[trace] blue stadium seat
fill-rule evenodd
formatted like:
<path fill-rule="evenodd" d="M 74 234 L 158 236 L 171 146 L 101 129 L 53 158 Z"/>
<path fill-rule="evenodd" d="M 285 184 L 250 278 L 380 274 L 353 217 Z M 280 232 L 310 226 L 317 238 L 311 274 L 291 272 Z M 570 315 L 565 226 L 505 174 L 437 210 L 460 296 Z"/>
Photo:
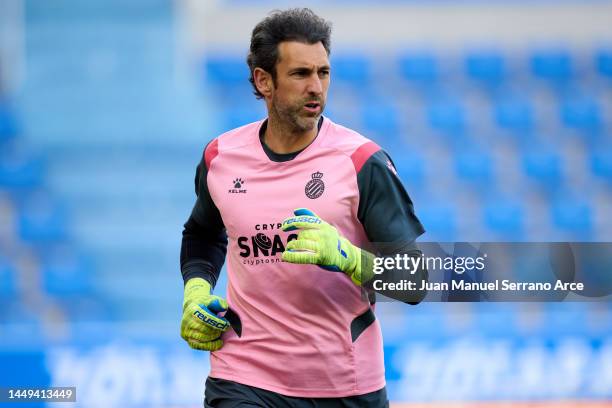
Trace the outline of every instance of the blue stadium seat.
<path fill-rule="evenodd" d="M 21 205 L 19 219 L 19 232 L 22 239 L 37 244 L 62 241 L 66 239 L 68 235 L 67 228 L 67 217 L 65 209 L 48 196 L 44 194 L 35 194 L 30 197 Z"/>
<path fill-rule="evenodd" d="M 38 187 L 42 184 L 44 169 L 44 163 L 42 159 L 34 156 L 19 148 L 9 148 L 0 152 L 0 188 L 15 189 L 30 189 Z"/>
<path fill-rule="evenodd" d="M 253 89 L 250 83 L 247 79 L 243 79 L 241 82 L 222 85 L 223 86 L 216 86 L 212 89 L 217 106 L 226 110 L 232 110 L 237 104 L 241 106 L 247 104 L 254 104 L 258 102 L 253 92 Z"/>
<path fill-rule="evenodd" d="M 605 179 L 608 181 L 612 182 L 612 149 L 608 148 L 609 149 L 602 149 L 592 152 L 590 161 L 591 163 L 591 169 L 594 175 Z"/>
<path fill-rule="evenodd" d="M 5 142 L 15 137 L 18 133 L 18 125 L 17 120 L 14 114 L 11 109 L 0 101 L 0 145 Z"/>
<path fill-rule="evenodd" d="M 369 101 L 362 107 L 362 118 L 365 134 L 369 135 L 373 133 L 378 136 L 381 140 L 388 139 L 395 139 L 399 137 L 400 130 L 399 115 L 398 109 L 395 105 L 382 101 Z"/>
<path fill-rule="evenodd" d="M 568 50 L 557 48 L 537 50 L 531 54 L 530 61 L 531 71 L 534 76 L 540 79 L 548 80 L 559 83 L 565 82 L 571 79 L 573 72 L 573 64 L 571 56 Z"/>
<path fill-rule="evenodd" d="M 248 82 L 249 74 L 249 69 L 246 61 L 246 57 L 237 55 L 211 55 L 204 61 L 206 78 L 208 82 L 219 85 L 230 85 L 239 84 L 244 82 Z"/>
<path fill-rule="evenodd" d="M 597 131 L 602 127 L 603 123 L 601 108 L 596 99 L 588 96 L 577 96 L 579 97 L 569 98 L 563 101 L 560 106 L 560 114 L 562 123 L 569 128 L 593 132 Z"/>
<path fill-rule="evenodd" d="M 458 177 L 469 182 L 481 184 L 484 183 L 490 183 L 493 177 L 493 159 L 490 153 L 483 151 L 466 151 L 460 152 L 456 157 L 455 167 Z"/>
<path fill-rule="evenodd" d="M 236 105 L 229 109 L 223 109 L 224 121 L 224 131 L 236 128 L 265 118 L 266 116 L 265 109 L 262 103 L 253 102 L 252 104 Z"/>
<path fill-rule="evenodd" d="M 532 103 L 528 99 L 520 97 L 506 97 L 495 102 L 494 108 L 495 124 L 501 128 L 512 131 L 518 134 L 526 135 L 532 131 L 534 127 L 534 109 Z"/>
<path fill-rule="evenodd" d="M 596 52 L 595 59 L 596 67 L 598 72 L 602 75 L 607 77 L 612 78 L 612 47 L 607 49 L 602 49 Z"/>
<path fill-rule="evenodd" d="M 332 55 L 332 79 L 351 84 L 355 86 L 363 86 L 370 81 L 371 73 L 371 63 L 369 58 L 367 55 L 359 53 L 350 53 L 347 52 L 336 55 Z"/>
<path fill-rule="evenodd" d="M 524 152 L 522 161 L 525 174 L 532 179 L 541 183 L 546 187 L 551 188 L 558 188 L 563 176 L 562 160 L 559 154 L 553 148 L 535 147 Z"/>
<path fill-rule="evenodd" d="M 495 86 L 501 84 L 507 75 L 505 60 L 501 52 L 495 51 L 475 50 L 467 53 L 465 57 L 465 67 L 466 73 L 469 78 L 486 84 L 490 86 Z"/>
<path fill-rule="evenodd" d="M 562 198 L 552 204 L 551 209 L 551 213 L 553 224 L 559 228 L 565 230 L 579 234 L 586 234 L 592 229 L 592 214 L 591 207 L 585 202 L 581 200 L 569 200 L 565 198 Z"/>
<path fill-rule="evenodd" d="M 11 261 L 7 258 L 1 255 L 0 256 L 0 298 L 4 297 L 9 298 L 14 296 L 16 292 L 15 271 Z"/>
<path fill-rule="evenodd" d="M 435 101 L 427 107 L 427 121 L 430 127 L 434 130 L 450 134 L 462 134 L 466 127 L 466 114 L 464 106 L 458 101 L 450 98 Z"/>
<path fill-rule="evenodd" d="M 524 210 L 521 204 L 511 199 L 505 198 L 497 198 L 488 201 L 484 208 L 484 225 L 493 232 L 500 234 L 508 239 L 516 239 L 520 237 L 523 232 L 524 224 Z"/>
<path fill-rule="evenodd" d="M 401 180 L 410 194 L 411 188 L 424 186 L 425 176 L 425 159 L 421 154 L 413 150 L 410 150 L 404 153 L 394 155 L 394 150 L 388 150 L 394 161 L 395 167 Z"/>
<path fill-rule="evenodd" d="M 407 52 L 400 55 L 398 59 L 400 75 L 405 79 L 411 82 L 419 84 L 432 84 L 437 81 L 440 73 L 439 70 L 439 62 L 434 54 L 427 52 Z"/>
<path fill-rule="evenodd" d="M 433 241 L 431 240 L 442 241 L 453 241 L 456 233 L 457 226 L 456 215 L 456 211 L 454 207 L 445 203 L 436 203 L 425 206 L 418 207 L 418 216 L 426 231 L 426 234 L 424 240 Z"/>
<path fill-rule="evenodd" d="M 41 256 L 41 264 L 43 276 L 44 287 L 47 293 L 59 296 L 77 294 L 87 294 L 91 292 L 93 288 L 92 278 L 94 275 L 91 263 L 85 256 L 76 252 L 75 249 L 65 246 L 58 246 L 60 247 L 47 248 Z"/>

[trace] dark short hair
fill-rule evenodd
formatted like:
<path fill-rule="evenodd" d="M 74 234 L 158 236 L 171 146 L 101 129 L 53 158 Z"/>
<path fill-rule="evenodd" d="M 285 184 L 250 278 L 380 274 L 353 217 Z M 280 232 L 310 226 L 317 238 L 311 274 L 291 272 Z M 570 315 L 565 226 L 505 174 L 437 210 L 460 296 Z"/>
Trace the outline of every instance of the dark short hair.
<path fill-rule="evenodd" d="M 318 16 L 311 10 L 307 8 L 295 8 L 286 10 L 276 10 L 256 25 L 252 32 L 250 50 L 247 61 L 250 71 L 250 81 L 254 89 L 254 93 L 258 99 L 264 98 L 255 85 L 253 73 L 255 68 L 259 67 L 272 75 L 274 81 L 276 77 L 276 64 L 278 60 L 278 44 L 284 41 L 296 41 L 311 44 L 322 43 L 328 55 L 330 54 L 331 23 Z"/>

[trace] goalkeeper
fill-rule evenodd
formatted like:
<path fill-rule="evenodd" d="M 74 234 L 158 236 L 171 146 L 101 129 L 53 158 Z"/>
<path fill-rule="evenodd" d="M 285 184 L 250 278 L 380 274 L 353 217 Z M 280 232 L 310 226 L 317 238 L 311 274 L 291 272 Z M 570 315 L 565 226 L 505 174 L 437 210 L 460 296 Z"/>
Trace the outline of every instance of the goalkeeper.
<path fill-rule="evenodd" d="M 420 256 L 414 240 L 425 231 L 414 214 L 413 205 L 399 179 L 389 156 L 377 144 L 323 116 L 332 69 L 329 61 L 331 24 L 304 8 L 273 12 L 253 29 L 248 63 L 255 95 L 266 102 L 267 118 L 227 132 L 208 143 L 195 175 L 196 203 L 184 227 L 181 251 L 181 269 L 185 285 L 181 334 L 192 348 L 211 351 L 211 371 L 206 382 L 204 407 L 274 407 L 291 406 L 388 407 L 384 373 L 382 339 L 379 324 L 373 312 L 373 298 L 361 296 L 372 275 L 372 260 L 375 253 L 404 253 Z M 225 260 L 228 274 L 227 299 L 212 294 Z M 416 304 L 423 294 L 401 300 Z M 424 279 L 427 271 L 418 271 L 415 279 Z"/>

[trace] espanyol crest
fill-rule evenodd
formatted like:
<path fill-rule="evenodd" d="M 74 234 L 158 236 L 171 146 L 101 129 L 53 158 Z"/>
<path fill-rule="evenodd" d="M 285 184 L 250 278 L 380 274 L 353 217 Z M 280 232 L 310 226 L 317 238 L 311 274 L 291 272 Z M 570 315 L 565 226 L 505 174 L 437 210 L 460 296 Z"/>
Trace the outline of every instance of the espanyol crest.
<path fill-rule="evenodd" d="M 323 194 L 325 187 L 323 180 L 322 182 L 323 173 L 317 172 L 311 175 L 312 179 L 306 184 L 305 189 L 305 193 L 307 197 L 311 199 L 315 199 L 319 197 Z"/>

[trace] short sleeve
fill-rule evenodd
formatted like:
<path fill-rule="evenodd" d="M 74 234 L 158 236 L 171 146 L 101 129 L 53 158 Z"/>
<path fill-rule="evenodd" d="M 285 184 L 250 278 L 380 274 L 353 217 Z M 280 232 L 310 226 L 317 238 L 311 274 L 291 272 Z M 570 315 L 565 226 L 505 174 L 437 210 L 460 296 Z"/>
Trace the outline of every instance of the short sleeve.
<path fill-rule="evenodd" d="M 360 197 L 358 211 L 358 218 L 362 224 L 369 240 L 374 243 L 398 244 L 400 248 L 416 240 L 425 230 L 415 213 L 413 203 L 401 182 L 398 176 L 391 158 L 382 150 L 378 150 L 367 159 L 357 174 L 357 179 Z"/>

